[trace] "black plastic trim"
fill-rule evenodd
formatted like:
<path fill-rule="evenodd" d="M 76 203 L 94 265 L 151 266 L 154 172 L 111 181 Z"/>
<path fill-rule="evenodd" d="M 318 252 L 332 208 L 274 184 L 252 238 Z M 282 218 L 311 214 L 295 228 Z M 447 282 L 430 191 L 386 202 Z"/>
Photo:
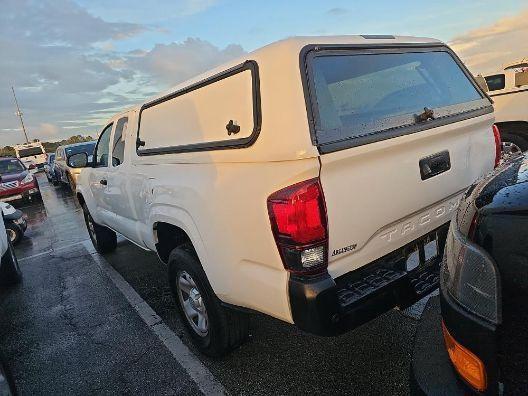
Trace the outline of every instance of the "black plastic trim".
<path fill-rule="evenodd" d="M 488 114 L 493 112 L 492 100 L 481 88 L 472 75 L 459 58 L 449 47 L 442 43 L 414 43 L 404 44 L 398 43 L 390 44 L 370 44 L 333 45 L 307 45 L 300 51 L 300 68 L 305 100 L 308 121 L 312 143 L 317 146 L 320 154 L 325 154 L 393 138 L 411 134 Z M 315 97 L 313 84 L 311 65 L 308 58 L 311 53 L 319 53 L 323 51 L 329 53 L 347 51 L 356 51 L 360 54 L 399 53 L 412 52 L 426 52 L 439 51 L 449 53 L 483 99 L 488 99 L 491 103 L 481 108 L 417 124 L 407 125 L 358 137 L 352 137 L 337 141 L 321 144 L 317 141 L 316 120 L 318 107 L 314 105 Z"/>
<path fill-rule="evenodd" d="M 136 151 L 139 156 L 145 156 L 216 150 L 240 148 L 246 148 L 254 144 L 260 134 L 262 119 L 260 92 L 260 86 L 259 71 L 257 61 L 249 60 L 243 63 L 186 87 L 150 102 L 144 104 L 139 111 L 137 134 L 136 142 L 140 142 L 141 115 L 144 110 L 206 86 L 217 82 L 242 72 L 249 70 L 252 76 L 253 114 L 253 120 L 254 124 L 252 132 L 248 137 L 236 139 L 198 143 L 183 145 L 162 147 L 147 149 L 140 149 L 139 143 L 136 146 Z"/>

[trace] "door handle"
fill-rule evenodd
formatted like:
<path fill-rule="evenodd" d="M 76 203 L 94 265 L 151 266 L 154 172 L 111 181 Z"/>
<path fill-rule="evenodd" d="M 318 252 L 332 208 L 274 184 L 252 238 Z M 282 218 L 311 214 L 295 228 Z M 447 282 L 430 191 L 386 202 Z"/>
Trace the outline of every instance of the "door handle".
<path fill-rule="evenodd" d="M 423 158 L 419 162 L 420 172 L 422 180 L 425 180 L 450 170 L 451 166 L 449 151 L 448 150 Z"/>
<path fill-rule="evenodd" d="M 100 184 L 106 186 L 108 183 L 106 179 L 102 179 L 101 181 L 100 179 Z"/>

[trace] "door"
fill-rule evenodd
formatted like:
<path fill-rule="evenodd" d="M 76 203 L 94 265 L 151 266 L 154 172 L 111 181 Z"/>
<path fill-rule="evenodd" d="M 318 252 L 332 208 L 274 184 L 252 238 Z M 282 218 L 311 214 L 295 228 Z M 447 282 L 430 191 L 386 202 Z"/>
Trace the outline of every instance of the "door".
<path fill-rule="evenodd" d="M 129 239 L 137 243 L 141 240 L 136 229 L 137 218 L 133 210 L 133 206 L 130 201 L 132 197 L 129 196 L 127 185 L 129 183 L 130 167 L 130 158 L 127 158 L 125 147 L 126 137 L 128 132 L 129 118 L 127 115 L 117 120 L 111 140 L 111 162 L 108 168 L 108 183 L 104 192 L 104 198 L 106 203 L 112 212 L 115 223 L 120 233 Z"/>
<path fill-rule="evenodd" d="M 110 148 L 110 140 L 113 123 L 111 123 L 102 131 L 94 151 L 93 164 L 93 168 L 89 175 L 89 179 L 90 189 L 95 201 L 97 207 L 96 212 L 93 216 L 96 222 L 107 225 L 113 229 L 111 210 L 105 197 L 105 193 L 107 189 L 108 183 L 109 156 Z"/>

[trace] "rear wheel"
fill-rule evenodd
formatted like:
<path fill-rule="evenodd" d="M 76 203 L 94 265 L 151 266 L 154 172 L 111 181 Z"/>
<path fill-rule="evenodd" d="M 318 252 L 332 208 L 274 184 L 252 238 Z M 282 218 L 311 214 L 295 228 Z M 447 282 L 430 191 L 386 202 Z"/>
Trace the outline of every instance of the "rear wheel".
<path fill-rule="evenodd" d="M 22 274 L 19 267 L 17 258 L 16 258 L 12 244 L 8 240 L 8 249 L 5 253 L 0 262 L 0 285 L 11 285 L 16 284 L 20 282 L 22 278 Z"/>
<path fill-rule="evenodd" d="M 501 137 L 503 145 L 503 152 L 507 155 L 517 155 L 528 150 L 528 140 L 518 135 L 505 133 Z"/>
<path fill-rule="evenodd" d="M 190 244 L 185 244 L 173 250 L 169 257 L 169 282 L 181 318 L 197 348 L 206 355 L 213 357 L 223 356 L 240 345 L 247 339 L 249 332 L 249 320 L 247 314 L 223 307 L 211 288 L 205 273 L 194 250 Z"/>
<path fill-rule="evenodd" d="M 116 249 L 117 243 L 117 238 L 116 233 L 112 230 L 99 224 L 95 223 L 86 206 L 83 204 L 83 212 L 85 221 L 88 231 L 91 240 L 96 250 L 100 253 L 107 253 L 112 251 Z"/>

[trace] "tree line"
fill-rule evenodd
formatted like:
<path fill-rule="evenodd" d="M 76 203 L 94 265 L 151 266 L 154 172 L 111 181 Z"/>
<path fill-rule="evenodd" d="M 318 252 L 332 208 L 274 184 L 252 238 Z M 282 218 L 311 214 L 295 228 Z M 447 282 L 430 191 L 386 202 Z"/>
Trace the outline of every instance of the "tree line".
<path fill-rule="evenodd" d="M 62 145 L 65 145 L 79 143 L 90 141 L 95 139 L 90 136 L 75 135 L 61 141 L 49 142 L 42 142 L 46 153 L 54 153 L 57 148 Z M 9 146 L 0 147 L 0 156 L 15 156 L 15 151 L 13 146 Z M 37 143 L 38 139 L 35 139 L 33 141 Z"/>

